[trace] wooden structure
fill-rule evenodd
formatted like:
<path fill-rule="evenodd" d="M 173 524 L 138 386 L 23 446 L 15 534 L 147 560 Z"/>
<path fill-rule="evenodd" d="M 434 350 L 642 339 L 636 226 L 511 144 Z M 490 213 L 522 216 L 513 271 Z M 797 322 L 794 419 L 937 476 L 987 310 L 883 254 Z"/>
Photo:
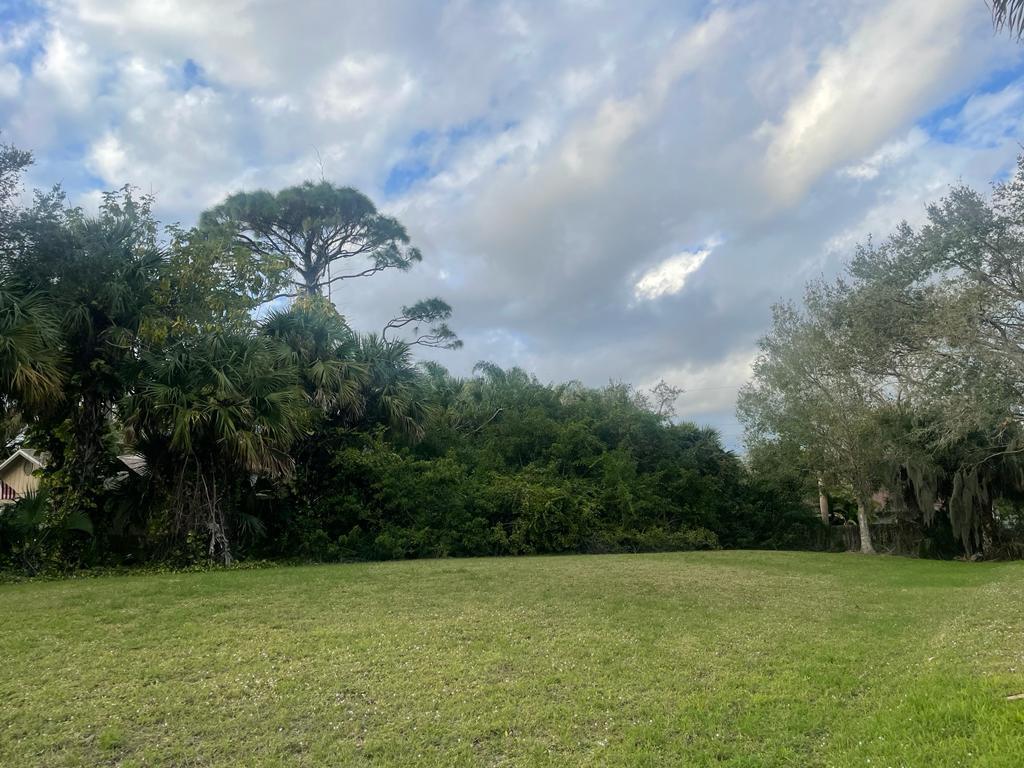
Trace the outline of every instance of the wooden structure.
<path fill-rule="evenodd" d="M 45 466 L 45 460 L 38 452 L 25 448 L 20 448 L 0 464 L 0 504 L 10 504 L 27 495 L 31 495 L 37 490 L 39 483 L 39 478 L 33 473 Z"/>

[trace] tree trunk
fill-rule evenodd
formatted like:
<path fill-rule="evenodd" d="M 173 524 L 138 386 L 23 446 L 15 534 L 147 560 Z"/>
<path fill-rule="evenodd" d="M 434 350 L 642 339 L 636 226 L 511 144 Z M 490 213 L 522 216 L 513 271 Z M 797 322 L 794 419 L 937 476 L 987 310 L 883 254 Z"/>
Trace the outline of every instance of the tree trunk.
<path fill-rule="evenodd" d="M 876 554 L 872 542 L 871 534 L 868 517 L 868 511 L 871 501 L 858 497 L 857 505 L 858 515 L 858 519 L 861 547 L 861 552 L 865 554 Z"/>
<path fill-rule="evenodd" d="M 99 473 L 99 465 L 102 459 L 104 450 L 103 440 L 105 429 L 104 404 L 97 394 L 88 391 L 82 397 L 73 428 L 75 459 L 74 472 L 78 492 L 97 484 Z"/>
<path fill-rule="evenodd" d="M 982 557 L 989 559 L 994 557 L 998 557 L 998 548 L 1000 544 L 1000 538 L 997 524 L 995 518 L 993 506 L 991 502 L 983 505 L 980 514 L 981 518 L 980 531 Z"/>
<path fill-rule="evenodd" d="M 818 481 L 819 499 L 819 509 L 822 522 L 827 527 L 830 523 L 829 499 L 825 492 L 823 480 L 819 477 Z"/>

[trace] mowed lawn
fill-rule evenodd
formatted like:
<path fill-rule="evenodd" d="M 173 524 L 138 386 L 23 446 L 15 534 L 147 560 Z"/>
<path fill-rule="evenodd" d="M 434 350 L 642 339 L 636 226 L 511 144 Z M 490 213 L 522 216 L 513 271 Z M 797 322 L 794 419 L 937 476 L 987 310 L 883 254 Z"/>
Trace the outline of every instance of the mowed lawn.
<path fill-rule="evenodd" d="M 448 560 L 279 568 L 0 585 L 0 765 L 5 766 L 595 766 L 1024 766 L 1024 701 L 1006 698 L 1024 691 L 1024 563 L 978 564 L 825 554 L 714 552 L 677 554 Z"/>

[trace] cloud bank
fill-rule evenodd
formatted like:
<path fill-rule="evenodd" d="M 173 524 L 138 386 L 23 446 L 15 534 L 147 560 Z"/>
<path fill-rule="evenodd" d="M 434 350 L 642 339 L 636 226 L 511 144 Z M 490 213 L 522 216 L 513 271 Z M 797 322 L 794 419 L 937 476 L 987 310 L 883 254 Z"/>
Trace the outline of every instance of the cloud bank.
<path fill-rule="evenodd" d="M 1022 135 L 1024 80 L 1020 47 L 993 35 L 981 0 L 863 0 L 615 3 L 598 0 L 274 3 L 257 0 L 71 0 L 37 3 L 16 1 L 0 6 L 0 123 L 5 139 L 37 152 L 31 182 L 45 186 L 60 181 L 82 205 L 93 205 L 100 191 L 130 182 L 157 195 L 162 218 L 191 224 L 200 211 L 236 189 L 281 186 L 320 176 L 359 187 L 406 223 L 426 258 L 411 274 L 379 276 L 334 296 L 356 327 L 379 328 L 399 306 L 434 293 L 451 301 L 465 349 L 436 357 L 463 374 L 479 359 L 529 368 L 543 379 L 628 380 L 647 387 L 661 378 L 688 389 L 676 406 L 682 416 L 718 426 L 731 446 L 739 443 L 732 405 L 775 300 L 798 295 L 806 279 L 836 273 L 856 242 L 922 216 L 925 203 L 959 180 L 983 186 L 1012 166 Z"/>

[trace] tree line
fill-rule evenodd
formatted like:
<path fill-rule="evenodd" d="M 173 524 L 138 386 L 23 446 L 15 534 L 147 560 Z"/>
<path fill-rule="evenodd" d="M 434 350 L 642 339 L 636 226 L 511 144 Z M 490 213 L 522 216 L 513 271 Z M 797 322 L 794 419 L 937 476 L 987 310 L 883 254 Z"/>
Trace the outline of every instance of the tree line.
<path fill-rule="evenodd" d="M 671 403 L 678 392 L 664 384 L 649 394 L 617 382 L 601 388 L 542 383 L 522 370 L 480 363 L 470 377 L 455 377 L 437 363 L 416 361 L 417 347 L 452 348 L 462 344 L 448 324 L 453 309 L 441 298 L 429 297 L 397 310 L 383 329 L 354 330 L 338 310 L 349 284 L 386 270 L 407 271 L 423 259 L 399 221 L 383 214 L 358 190 L 313 181 L 279 191 L 238 193 L 202 214 L 196 227 L 163 226 L 153 218 L 153 199 L 127 187 L 104 195 L 95 216 L 70 204 L 59 187 L 36 193 L 31 205 L 18 204 L 19 179 L 32 156 L 5 146 L 0 151 L 0 390 L 4 446 L 29 446 L 46 458 L 38 493 L 0 510 L 0 564 L 34 572 L 116 564 L 222 562 L 248 557 L 326 560 L 431 556 L 710 548 L 722 546 L 797 546 L 813 536 L 815 523 L 794 484 L 755 477 L 711 430 L 672 421 Z"/>
<path fill-rule="evenodd" d="M 917 528 L 928 546 L 964 556 L 1017 557 L 1024 553 L 1024 435 L 1024 159 L 1020 159 L 1013 174 L 986 195 L 961 184 L 927 209 L 926 221 L 916 228 L 904 222 L 887 239 L 859 246 L 842 278 L 809 284 L 802 304 L 782 303 L 774 307 L 771 331 L 762 339 L 752 381 L 740 395 L 739 410 L 752 450 L 783 456 L 855 506 L 862 552 L 873 552 L 872 522 L 878 517 L 880 497 L 891 520 Z"/>

